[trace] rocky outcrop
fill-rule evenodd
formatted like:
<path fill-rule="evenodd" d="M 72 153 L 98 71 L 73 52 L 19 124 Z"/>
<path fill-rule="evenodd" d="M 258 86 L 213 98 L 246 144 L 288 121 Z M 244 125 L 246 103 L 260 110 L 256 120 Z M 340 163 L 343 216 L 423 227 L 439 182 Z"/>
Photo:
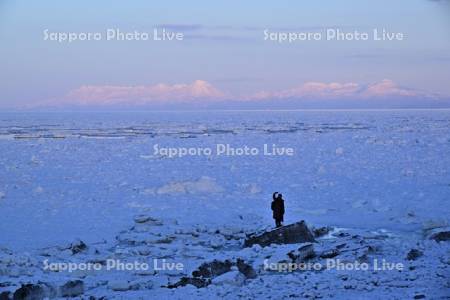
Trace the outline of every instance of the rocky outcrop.
<path fill-rule="evenodd" d="M 56 297 L 56 292 L 54 288 L 48 285 L 43 283 L 33 284 L 29 283 L 31 284 L 24 284 L 18 289 L 14 292 L 13 297 L 14 300 L 35 300 L 47 298 L 51 298 Z"/>
<path fill-rule="evenodd" d="M 28 300 L 33 300 L 48 299 L 58 297 L 68 298 L 71 297 L 77 297 L 83 295 L 84 291 L 84 282 L 80 280 L 71 280 L 60 286 L 58 290 L 57 287 L 51 285 L 51 284 L 42 282 L 34 283 L 22 284 L 12 295 L 12 297 L 5 293 L 2 293 L 0 299 Z"/>
<path fill-rule="evenodd" d="M 140 214 L 142 215 L 136 215 L 134 218 L 134 222 L 138 224 L 146 224 L 150 225 L 161 226 L 162 224 L 162 222 L 150 216 Z"/>
<path fill-rule="evenodd" d="M 238 259 L 235 261 L 227 260 L 223 261 L 215 260 L 200 265 L 198 269 L 192 272 L 193 277 L 182 277 L 177 283 L 166 286 L 169 288 L 176 288 L 190 284 L 200 288 L 205 287 L 212 283 L 219 285 L 226 284 L 232 281 L 232 279 L 239 279 L 240 285 L 247 279 L 253 279 L 257 277 L 256 272 L 251 265 L 247 264 L 243 259 Z"/>
<path fill-rule="evenodd" d="M 239 271 L 240 272 L 244 275 L 246 279 L 253 279 L 257 277 L 257 276 L 256 272 L 252 266 L 244 262 L 245 261 L 241 259 L 237 259 L 236 264 L 237 267 Z"/>
<path fill-rule="evenodd" d="M 83 281 L 79 280 L 72 280 L 65 283 L 65 284 L 60 287 L 60 296 L 63 297 L 76 297 L 82 295 L 84 292 L 84 285 Z"/>
<path fill-rule="evenodd" d="M 333 230 L 333 227 L 328 226 L 324 227 L 312 228 L 312 232 L 315 238 L 318 238 L 326 235 Z"/>
<path fill-rule="evenodd" d="M 445 241 L 450 241 L 450 227 L 445 227 L 441 228 L 437 228 L 432 230 L 428 233 L 428 238 L 434 240 L 438 242 Z"/>
<path fill-rule="evenodd" d="M 316 256 L 316 254 L 314 250 L 314 246 L 312 243 L 308 243 L 304 245 L 303 245 L 295 251 L 292 251 L 287 254 L 290 259 L 294 262 L 299 263 L 304 262 Z"/>
<path fill-rule="evenodd" d="M 337 249 L 329 249 L 324 251 L 320 254 L 320 258 L 326 259 L 330 259 L 335 257 L 339 255 L 340 253 L 341 252 Z"/>
<path fill-rule="evenodd" d="M 314 236 L 310 229 L 307 226 L 304 221 L 301 221 L 296 223 L 281 227 L 264 233 L 259 235 L 252 235 L 247 238 L 244 243 L 244 247 L 250 247 L 257 244 L 263 247 L 269 246 L 271 244 L 290 244 L 310 242 L 315 242 Z"/>
<path fill-rule="evenodd" d="M 189 284 L 194 286 L 198 288 L 202 288 L 208 286 L 211 282 L 211 280 L 210 279 L 186 277 L 182 277 L 179 281 L 174 284 L 170 284 L 166 287 L 171 288 L 176 288 L 185 286 Z"/>
<path fill-rule="evenodd" d="M 225 273 L 230 271 L 233 264 L 231 261 L 227 260 L 223 261 L 215 260 L 214 261 L 206 263 L 201 264 L 197 270 L 193 271 L 192 275 L 195 277 L 209 278 L 213 278 L 221 275 Z"/>
<path fill-rule="evenodd" d="M 73 241 L 69 247 L 69 248 L 72 252 L 72 254 L 76 254 L 81 252 L 87 249 L 87 245 L 82 241 L 78 239 L 74 241 Z"/>
<path fill-rule="evenodd" d="M 423 252 L 417 249 L 412 249 L 408 252 L 407 256 L 407 260 L 415 260 L 420 257 L 423 256 Z"/>
<path fill-rule="evenodd" d="M 135 216 L 132 227 L 121 232 L 117 241 L 86 244 L 79 240 L 60 246 L 55 246 L 36 251 L 36 255 L 27 253 L 17 254 L 10 250 L 0 247 L 0 276 L 6 279 L 0 281 L 0 300 L 72 298 L 92 299 L 129 298 L 137 297 L 152 298 L 201 298 L 209 299 L 230 298 L 254 299 L 267 297 L 265 290 L 276 285 L 278 293 L 271 298 L 294 297 L 323 298 L 344 298 L 349 289 L 371 298 L 388 295 L 400 299 L 406 294 L 410 298 L 440 298 L 440 287 L 447 287 L 446 276 L 450 262 L 447 254 L 450 244 L 444 240 L 449 227 L 442 226 L 425 229 L 423 239 L 415 240 L 411 236 L 391 238 L 385 231 L 337 228 L 330 232 L 330 227 L 307 227 L 303 221 L 260 234 L 246 235 L 257 230 L 260 226 L 219 225 L 215 228 L 206 224 L 181 225 L 171 220 L 160 221 L 146 215 Z M 47 258 L 49 262 L 83 262 L 107 266 L 108 259 L 117 259 L 123 262 L 148 262 L 154 257 L 163 258 L 170 262 L 176 259 L 187 267 L 180 270 L 166 269 L 145 269 L 126 272 L 115 270 L 110 272 L 77 270 L 71 275 L 52 268 L 43 272 L 42 264 Z M 367 263 L 371 270 L 375 257 L 379 268 L 400 262 L 407 267 L 406 272 L 337 272 L 338 264 Z M 242 247 L 244 238 L 251 247 Z M 172 245 L 163 244 L 163 240 L 172 240 Z"/>

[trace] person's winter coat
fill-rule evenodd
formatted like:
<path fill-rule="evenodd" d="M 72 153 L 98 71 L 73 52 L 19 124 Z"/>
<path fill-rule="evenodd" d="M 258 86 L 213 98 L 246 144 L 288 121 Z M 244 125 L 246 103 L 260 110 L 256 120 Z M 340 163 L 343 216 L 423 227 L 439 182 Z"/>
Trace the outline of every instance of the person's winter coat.
<path fill-rule="evenodd" d="M 275 195 L 274 193 L 273 200 L 271 206 L 271 208 L 273 212 L 273 218 L 277 220 L 283 221 L 283 217 L 285 212 L 284 204 L 284 200 L 280 197 L 275 197 Z"/>

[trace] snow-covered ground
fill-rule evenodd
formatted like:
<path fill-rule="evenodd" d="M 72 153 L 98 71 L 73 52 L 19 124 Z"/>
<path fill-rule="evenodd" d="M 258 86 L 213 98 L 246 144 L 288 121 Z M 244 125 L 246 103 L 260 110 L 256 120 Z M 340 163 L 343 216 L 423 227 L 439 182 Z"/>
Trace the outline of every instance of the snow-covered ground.
<path fill-rule="evenodd" d="M 42 281 L 54 283 L 76 277 L 82 278 L 88 295 L 146 298 L 152 296 L 182 297 L 186 295 L 205 297 L 269 297 L 336 297 L 345 299 L 363 297 L 411 298 L 423 293 L 436 298 L 449 296 L 449 242 L 436 243 L 423 238 L 423 229 L 448 226 L 450 218 L 450 111 L 306 111 L 272 112 L 62 113 L 0 113 L 0 211 L 1 281 L 10 282 L 0 287 L 6 289 L 19 283 Z M 401 275 L 386 272 L 368 277 L 366 273 L 353 271 L 341 274 L 332 271 L 280 274 L 261 270 L 263 258 L 284 255 L 300 245 L 242 248 L 242 240 L 247 233 L 273 226 L 270 209 L 271 195 L 274 191 L 282 192 L 286 202 L 285 224 L 304 219 L 313 226 L 332 226 L 364 238 L 345 241 L 346 235 L 321 240 L 319 247 L 332 247 L 332 243 L 346 243 L 349 248 L 374 240 L 371 252 L 356 255 L 373 255 L 379 258 L 411 265 L 405 258 L 410 249 L 419 248 L 424 254 L 416 263 L 420 270 Z M 112 256 L 130 260 L 163 258 L 184 264 L 184 271 L 147 276 L 133 272 L 114 272 L 90 275 L 76 273 L 61 275 L 42 271 L 42 262 L 46 257 L 52 261 L 84 261 Z M 238 271 L 228 272 L 214 284 L 198 289 L 190 285 L 176 289 L 161 287 L 173 283 L 205 262 L 213 259 L 240 258 L 248 260 L 258 272 L 258 278 L 245 280 Z M 153 152 L 156 144 L 160 147 L 213 149 L 213 154 L 170 158 Z M 261 154 L 252 156 L 215 155 L 216 144 L 228 144 L 232 147 L 255 147 Z M 262 155 L 264 145 L 294 148 L 294 156 Z M 140 231 L 133 227 L 135 215 L 151 216 L 157 223 Z M 63 247 L 77 239 L 83 240 L 89 249 L 75 255 Z M 239 290 L 234 288 L 232 282 L 241 282 Z M 143 231 L 145 243 L 145 248 L 139 239 Z M 344 285 L 341 276 L 348 276 Z M 337 292 L 325 291 L 325 286 Z"/>

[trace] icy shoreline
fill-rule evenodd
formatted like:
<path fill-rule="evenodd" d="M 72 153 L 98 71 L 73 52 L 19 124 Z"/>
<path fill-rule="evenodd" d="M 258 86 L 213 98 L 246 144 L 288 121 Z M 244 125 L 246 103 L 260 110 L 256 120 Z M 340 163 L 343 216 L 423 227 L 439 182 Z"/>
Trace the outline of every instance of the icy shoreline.
<path fill-rule="evenodd" d="M 226 226 L 215 228 L 199 225 L 191 227 L 181 226 L 172 220 L 159 220 L 146 215 L 135 216 L 135 225 L 119 233 L 114 242 L 87 244 L 80 240 L 76 240 L 66 246 L 62 245 L 24 253 L 13 252 L 3 248 L 0 252 L 1 296 L 22 299 L 33 296 L 37 299 L 61 297 L 82 297 L 91 299 L 148 298 L 158 297 L 175 299 L 196 298 L 221 298 L 232 299 L 240 297 L 249 298 L 334 298 L 341 299 L 386 297 L 391 298 L 438 299 L 448 297 L 450 262 L 450 241 L 438 242 L 426 236 L 419 239 L 383 232 L 376 232 L 354 229 L 318 228 L 314 230 L 316 241 L 311 243 L 274 244 L 264 247 L 257 245 L 244 248 L 244 241 L 250 233 L 261 227 Z M 439 233 L 450 229 L 438 228 Z"/>

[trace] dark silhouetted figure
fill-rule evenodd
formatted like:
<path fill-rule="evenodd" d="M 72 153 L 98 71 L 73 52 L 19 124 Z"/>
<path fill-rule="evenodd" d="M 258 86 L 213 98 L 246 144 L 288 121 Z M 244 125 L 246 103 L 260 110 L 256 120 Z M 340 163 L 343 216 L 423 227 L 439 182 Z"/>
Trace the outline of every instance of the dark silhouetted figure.
<path fill-rule="evenodd" d="M 282 226 L 282 224 L 281 224 L 284 220 L 284 212 L 285 214 L 284 201 L 282 195 L 277 192 L 276 192 L 274 193 L 273 194 L 273 200 L 271 204 L 271 208 L 273 212 L 273 218 L 275 219 L 275 223 L 277 228 Z"/>

